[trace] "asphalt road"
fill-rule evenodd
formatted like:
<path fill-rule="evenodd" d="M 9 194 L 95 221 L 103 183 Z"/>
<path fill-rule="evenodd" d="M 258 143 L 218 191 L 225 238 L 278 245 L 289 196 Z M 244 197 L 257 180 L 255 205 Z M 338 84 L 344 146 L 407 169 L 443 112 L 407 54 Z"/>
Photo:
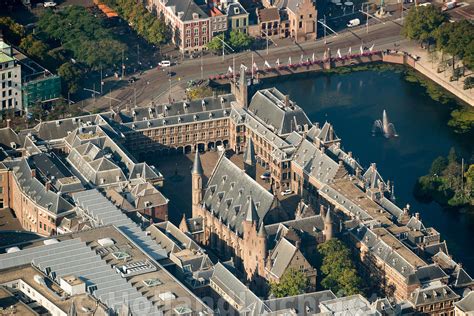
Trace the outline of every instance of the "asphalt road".
<path fill-rule="evenodd" d="M 167 72 L 154 68 L 139 76 L 139 80 L 111 93 L 112 100 L 103 97 L 97 98 L 96 102 L 86 107 L 87 111 L 93 108 L 108 108 L 110 103 L 114 108 L 118 106 L 122 108 L 128 105 L 132 106 L 136 105 L 143 106 L 153 101 L 157 102 L 159 98 L 169 94 L 170 82 L 172 87 L 179 85 L 185 85 L 188 80 L 201 80 L 201 63 L 202 65 L 202 78 L 206 79 L 211 75 L 227 72 L 229 67 L 233 65 L 233 57 L 237 69 L 240 63 L 250 67 L 253 54 L 254 60 L 260 69 L 264 67 L 264 62 L 268 61 L 273 66 L 278 58 L 282 64 L 287 63 L 290 56 L 293 62 L 299 62 L 302 55 L 304 59 L 311 58 L 314 52 L 317 59 L 322 58 L 325 46 L 330 48 L 334 56 L 339 48 L 343 56 L 352 46 L 352 53 L 358 52 L 361 45 L 368 47 L 374 45 L 375 50 L 393 48 L 395 43 L 400 43 L 404 41 L 400 34 L 401 24 L 394 20 L 383 23 L 378 22 L 374 25 L 369 25 L 369 30 L 367 34 L 365 24 L 353 29 L 348 29 L 341 33 L 326 37 L 326 45 L 323 37 L 317 40 L 301 43 L 269 47 L 268 56 L 266 50 L 251 51 L 230 55 L 226 55 L 224 60 L 219 56 L 213 55 L 195 59 L 187 59 L 169 68 L 175 75 L 168 79 Z"/>

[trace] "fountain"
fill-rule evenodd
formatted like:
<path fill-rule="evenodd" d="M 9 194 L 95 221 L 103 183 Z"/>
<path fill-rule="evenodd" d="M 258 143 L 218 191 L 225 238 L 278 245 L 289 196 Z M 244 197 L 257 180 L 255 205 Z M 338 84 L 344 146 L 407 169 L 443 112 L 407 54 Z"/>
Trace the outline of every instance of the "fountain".
<path fill-rule="evenodd" d="M 382 120 L 378 120 L 374 121 L 372 129 L 372 134 L 374 135 L 378 132 L 382 133 L 383 134 L 385 138 L 397 137 L 398 135 L 396 132 L 394 124 L 389 122 L 386 110 L 383 111 L 383 116 Z"/>

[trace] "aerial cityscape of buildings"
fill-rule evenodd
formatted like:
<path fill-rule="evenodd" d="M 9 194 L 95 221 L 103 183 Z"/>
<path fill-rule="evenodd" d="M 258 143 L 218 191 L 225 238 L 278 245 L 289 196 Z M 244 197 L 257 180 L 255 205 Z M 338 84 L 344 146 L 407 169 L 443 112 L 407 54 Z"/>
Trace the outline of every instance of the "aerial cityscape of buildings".
<path fill-rule="evenodd" d="M 169 85 L 168 103 L 154 99 L 144 106 L 136 104 L 136 86 L 132 86 L 135 100 L 123 106 L 112 106 L 113 97 L 108 96 L 109 108 L 83 108 L 80 116 L 65 112 L 59 119 L 32 119 L 31 109 L 52 112 L 57 101 L 65 100 L 63 79 L 42 66 L 40 62 L 3 38 L 0 42 L 0 118 L 5 127 L 0 128 L 0 315 L 322 315 L 474 315 L 474 278 L 453 255 L 438 229 L 424 223 L 420 212 L 409 205 L 397 205 L 395 179 L 384 178 L 375 162 L 364 168 L 356 152 L 347 151 L 331 120 L 321 118 L 314 122 L 296 99 L 274 87 L 262 88 L 253 53 L 243 52 L 252 63 L 233 63 L 227 75 L 215 77 L 230 88 L 214 90 L 207 96 L 176 98 L 171 85 L 174 74 L 168 67 L 177 61 L 163 59 L 157 81 L 147 81 L 144 89 Z M 359 54 L 332 52 L 326 45 L 326 19 L 321 20 L 315 0 L 256 1 L 218 0 L 149 0 L 139 2 L 171 31 L 169 40 L 182 57 L 206 51 L 213 38 L 234 32 L 263 40 L 269 55 L 269 41 L 285 40 L 293 46 L 309 45 L 321 36 L 320 27 L 324 27 L 324 57 L 321 61 L 301 55 L 300 63 L 289 62 L 285 69 L 296 73 L 296 68 L 317 66 L 323 69 L 376 61 L 403 64 L 415 68 L 419 56 L 389 49 L 374 52 L 362 43 Z M 333 257 L 329 265 L 342 266 L 341 278 L 358 290 L 339 289 L 327 281 L 328 269 L 323 246 L 348 257 Z M 388 138 L 398 136 L 384 109 L 382 120 L 375 120 L 372 131 Z M 204 63 L 202 59 L 190 69 L 197 80 Z M 61 10 L 55 2 L 44 2 L 42 10 Z M 102 64 L 89 71 L 100 71 L 100 89 L 104 84 Z M 94 96 L 103 94 L 94 89 L 82 88 Z M 109 11 L 116 1 L 103 1 Z M 273 69 L 265 59 L 266 68 L 278 71 L 280 60 Z M 67 54 L 70 64 L 81 64 Z M 67 91 L 67 106 L 74 105 Z M 123 51 L 120 71 L 125 71 Z M 31 9 L 30 0 L 21 2 Z M 467 242 L 457 248 L 470 248 Z M 139 79 L 131 76 L 130 85 Z"/>

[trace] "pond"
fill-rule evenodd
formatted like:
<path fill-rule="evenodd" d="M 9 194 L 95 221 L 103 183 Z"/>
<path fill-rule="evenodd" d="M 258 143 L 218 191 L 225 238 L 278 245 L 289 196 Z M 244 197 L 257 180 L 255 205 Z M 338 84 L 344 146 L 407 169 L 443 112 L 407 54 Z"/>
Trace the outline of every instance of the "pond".
<path fill-rule="evenodd" d="M 405 81 L 403 71 L 390 71 L 369 70 L 340 74 L 321 73 L 298 78 L 274 80 L 263 83 L 264 87 L 276 86 L 305 110 L 311 121 L 323 123 L 327 120 L 333 124 L 336 133 L 342 140 L 342 147 L 347 151 L 352 151 L 363 167 L 367 167 L 370 163 L 375 162 L 384 179 L 394 181 L 395 187 L 396 202 L 400 207 L 410 203 L 412 213 L 419 212 L 425 226 L 433 226 L 447 242 L 450 253 L 472 273 L 474 273 L 474 250 L 469 241 L 474 235 L 474 214 L 465 213 L 444 209 L 435 203 L 425 204 L 418 202 L 413 195 L 413 187 L 418 178 L 427 173 L 433 160 L 438 156 L 446 156 L 452 146 L 456 151 L 468 161 L 474 153 L 474 136 L 456 134 L 447 124 L 453 104 L 449 105 L 439 103 L 429 97 L 422 86 Z M 372 126 L 374 121 L 382 118 L 383 110 L 386 110 L 390 121 L 395 125 L 399 137 L 387 139 L 382 136 L 372 136 Z"/>

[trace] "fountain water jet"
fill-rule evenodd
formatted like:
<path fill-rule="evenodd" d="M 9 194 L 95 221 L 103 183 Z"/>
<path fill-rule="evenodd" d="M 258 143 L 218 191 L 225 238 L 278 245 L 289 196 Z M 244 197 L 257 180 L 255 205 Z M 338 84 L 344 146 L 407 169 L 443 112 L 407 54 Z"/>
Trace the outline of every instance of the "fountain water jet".
<path fill-rule="evenodd" d="M 376 120 L 373 124 L 372 130 L 372 134 L 374 135 L 378 132 L 382 133 L 383 134 L 385 138 L 397 137 L 398 135 L 396 132 L 394 124 L 389 122 L 386 110 L 384 110 L 382 120 Z"/>

